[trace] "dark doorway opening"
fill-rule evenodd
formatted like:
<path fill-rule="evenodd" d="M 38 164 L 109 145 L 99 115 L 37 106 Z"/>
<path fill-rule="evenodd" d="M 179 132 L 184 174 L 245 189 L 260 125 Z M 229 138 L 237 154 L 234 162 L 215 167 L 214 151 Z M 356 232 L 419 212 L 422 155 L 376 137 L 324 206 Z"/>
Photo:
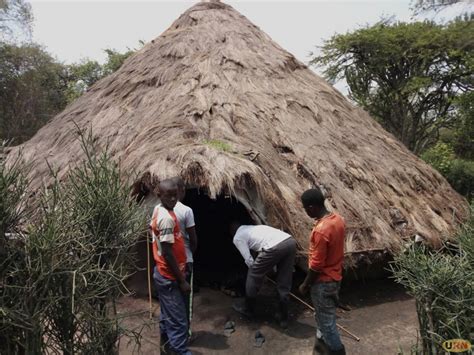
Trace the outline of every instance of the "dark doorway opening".
<path fill-rule="evenodd" d="M 198 239 L 198 247 L 194 256 L 195 283 L 199 286 L 217 288 L 236 296 L 243 295 L 247 267 L 242 257 L 233 244 L 231 234 L 229 230 L 230 223 L 234 220 L 238 220 L 244 224 L 254 224 L 245 207 L 233 197 L 220 195 L 214 201 L 206 193 L 197 189 L 188 189 L 183 203 L 193 208 Z"/>

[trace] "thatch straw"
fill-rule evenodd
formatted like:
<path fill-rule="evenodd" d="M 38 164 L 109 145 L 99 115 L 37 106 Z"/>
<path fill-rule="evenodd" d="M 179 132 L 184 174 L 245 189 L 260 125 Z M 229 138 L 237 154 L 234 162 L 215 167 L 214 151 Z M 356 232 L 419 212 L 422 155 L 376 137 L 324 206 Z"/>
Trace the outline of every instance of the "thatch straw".
<path fill-rule="evenodd" d="M 114 158 L 120 161 L 122 168 L 148 177 L 148 181 L 181 174 L 189 184 L 206 188 L 211 197 L 223 192 L 240 196 L 270 225 L 288 230 L 296 237 L 304 250 L 312 221 L 305 215 L 299 201 L 300 193 L 313 185 L 320 185 L 327 193 L 329 207 L 345 217 L 348 227 L 346 248 L 347 252 L 376 249 L 397 250 L 405 239 L 418 233 L 434 246 L 452 233 L 457 221 L 465 218 L 468 208 L 466 201 L 452 189 L 442 176 L 410 152 L 362 110 L 355 107 L 337 91 L 278 45 L 267 35 L 231 7 L 218 2 L 203 2 L 195 5 L 178 18 L 169 29 L 127 60 L 118 71 L 100 81 L 38 132 L 32 139 L 11 152 L 12 157 L 21 147 L 27 160 L 33 164 L 33 187 L 37 189 L 49 173 L 46 160 L 63 176 L 82 153 L 73 122 L 82 128 L 92 127 L 100 145 L 109 144 Z"/>

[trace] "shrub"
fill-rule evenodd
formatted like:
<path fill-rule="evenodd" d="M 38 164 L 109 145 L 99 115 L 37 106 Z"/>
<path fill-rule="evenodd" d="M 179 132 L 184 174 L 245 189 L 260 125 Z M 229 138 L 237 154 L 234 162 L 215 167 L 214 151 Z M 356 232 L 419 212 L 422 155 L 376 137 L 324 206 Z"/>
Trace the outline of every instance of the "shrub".
<path fill-rule="evenodd" d="M 118 352 L 118 339 L 128 330 L 121 328 L 120 319 L 127 315 L 118 315 L 116 309 L 116 299 L 127 292 L 123 282 L 134 270 L 134 258 L 130 251 L 145 228 L 145 218 L 142 208 L 133 201 L 126 178 L 107 153 L 94 151 L 92 136 L 81 135 L 83 148 L 87 158 L 74 169 L 64 183 L 56 182 L 53 186 L 44 189 L 36 209 L 35 217 L 28 226 L 28 233 L 19 233 L 15 239 L 4 239 L 9 253 L 1 260 L 0 299 L 0 354 L 78 353 L 93 354 L 112 354 Z M 11 181 L 6 188 L 0 188 L 12 200 L 21 205 L 21 199 L 13 199 L 19 194 Z M 4 177 L 12 175 L 21 176 L 21 169 L 13 171 L 0 170 L 4 180 L 15 181 Z M 131 332 L 135 340 L 139 341 L 139 334 Z"/>
<path fill-rule="evenodd" d="M 451 164 L 455 156 L 453 148 L 449 145 L 445 143 L 440 142 L 426 151 L 420 157 L 436 169 L 445 176 L 449 171 L 451 167 Z"/>
<path fill-rule="evenodd" d="M 454 159 L 451 163 L 448 171 L 445 176 L 448 181 L 452 186 L 455 190 L 470 200 L 473 198 L 474 192 L 474 161 L 472 161 L 461 159 Z"/>
<path fill-rule="evenodd" d="M 474 220 L 471 216 L 471 220 L 459 230 L 459 246 L 446 245 L 442 250 L 436 251 L 429 250 L 423 246 L 415 244 L 397 256 L 391 266 L 396 281 L 405 286 L 410 294 L 415 297 L 421 338 L 424 354 L 442 354 L 441 343 L 446 340 L 460 338 L 469 340 L 472 330 L 472 319 L 474 319 L 474 265 L 473 242 Z"/>
<path fill-rule="evenodd" d="M 426 151 L 421 156 L 421 158 L 438 170 L 448 181 L 455 190 L 464 196 L 469 200 L 472 199 L 474 192 L 474 161 L 456 158 L 453 148 L 448 144 L 441 142 Z"/>

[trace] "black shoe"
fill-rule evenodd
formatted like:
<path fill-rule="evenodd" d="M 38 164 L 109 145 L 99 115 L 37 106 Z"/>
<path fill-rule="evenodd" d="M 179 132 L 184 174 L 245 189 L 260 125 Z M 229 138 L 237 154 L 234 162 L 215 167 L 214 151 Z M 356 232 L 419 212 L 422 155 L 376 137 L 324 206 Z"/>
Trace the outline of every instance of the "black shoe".
<path fill-rule="evenodd" d="M 244 303 L 240 300 L 238 300 L 233 304 L 232 308 L 239 313 L 249 318 L 253 318 L 255 314 L 255 304 L 256 299 L 254 298 L 245 298 Z"/>
<path fill-rule="evenodd" d="M 341 349 L 334 351 L 330 351 L 329 354 L 332 355 L 346 355 L 345 349 L 344 345 Z"/>
<path fill-rule="evenodd" d="M 287 329 L 288 325 L 288 301 L 280 301 L 279 305 L 279 309 L 277 313 L 276 314 L 276 318 L 279 323 L 280 327 L 284 329 Z"/>

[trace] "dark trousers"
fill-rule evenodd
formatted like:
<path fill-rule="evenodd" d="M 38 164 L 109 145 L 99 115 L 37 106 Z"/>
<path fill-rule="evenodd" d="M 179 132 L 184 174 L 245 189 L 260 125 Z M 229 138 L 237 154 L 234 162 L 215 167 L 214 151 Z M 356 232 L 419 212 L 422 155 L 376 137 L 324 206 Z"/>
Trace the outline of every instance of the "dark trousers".
<path fill-rule="evenodd" d="M 311 297 L 315 310 L 315 317 L 317 325 L 317 332 L 316 337 L 323 340 L 327 345 L 331 351 L 336 351 L 342 349 L 343 347 L 337 328 L 336 321 L 336 309 L 338 301 L 338 295 L 340 287 L 340 282 L 322 282 L 316 283 L 311 287 Z"/>
<path fill-rule="evenodd" d="M 171 350 L 179 354 L 191 354 L 187 348 L 188 334 L 188 320 L 186 310 L 186 298 L 180 290 L 177 282 L 166 278 L 161 275 L 155 267 L 153 278 L 158 292 L 158 296 L 160 304 L 160 331 L 162 338 L 164 335 L 168 339 Z"/>
<path fill-rule="evenodd" d="M 261 251 L 255 260 L 253 265 L 249 268 L 246 281 L 246 296 L 250 298 L 256 297 L 265 276 L 275 265 L 277 268 L 277 289 L 281 302 L 288 302 L 292 283 L 293 269 L 296 252 L 296 243 L 295 239 L 291 237 L 281 242 L 270 249 Z"/>

